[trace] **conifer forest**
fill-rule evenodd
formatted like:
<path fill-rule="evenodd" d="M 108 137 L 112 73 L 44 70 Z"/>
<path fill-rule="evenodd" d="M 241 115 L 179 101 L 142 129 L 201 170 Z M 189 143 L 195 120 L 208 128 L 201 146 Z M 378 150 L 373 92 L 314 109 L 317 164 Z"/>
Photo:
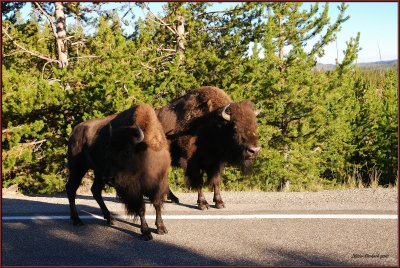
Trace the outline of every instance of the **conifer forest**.
<path fill-rule="evenodd" d="M 360 68 L 356 63 L 360 45 L 360 33 L 346 41 L 346 49 L 338 52 L 343 60 L 337 61 L 332 71 L 317 68 L 317 59 L 323 56 L 327 45 L 335 41 L 337 33 L 348 24 L 347 5 L 334 3 L 316 3 L 305 9 L 302 2 L 258 2 L 234 3 L 230 9 L 210 11 L 211 2 L 169 2 L 164 4 L 161 12 L 154 12 L 147 2 L 117 3 L 111 10 L 102 3 L 60 2 L 2 2 L 2 187 L 17 185 L 23 193 L 46 193 L 64 192 L 68 173 L 66 154 L 69 135 L 76 124 L 91 118 L 99 118 L 125 110 L 138 103 L 146 103 L 155 108 L 163 106 L 192 89 L 202 86 L 215 86 L 225 91 L 234 101 L 249 100 L 261 111 L 257 117 L 259 139 L 262 149 L 249 174 L 244 174 L 236 167 L 225 167 L 222 189 L 235 191 L 248 190 L 275 191 L 311 191 L 365 187 L 391 187 L 397 184 L 398 150 L 398 64 L 385 68 Z M 186 191 L 182 169 L 170 168 L 169 179 L 171 189 Z M 341 10 L 336 18 L 328 18 L 328 10 L 333 8 Z M 30 15 L 22 16 L 21 9 L 27 5 L 31 7 Z"/>

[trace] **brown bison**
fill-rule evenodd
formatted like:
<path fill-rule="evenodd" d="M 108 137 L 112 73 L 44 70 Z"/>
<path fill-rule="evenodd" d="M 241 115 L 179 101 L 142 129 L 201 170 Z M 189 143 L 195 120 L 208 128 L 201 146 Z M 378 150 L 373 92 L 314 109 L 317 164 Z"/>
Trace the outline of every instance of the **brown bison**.
<path fill-rule="evenodd" d="M 78 215 L 75 204 L 76 192 L 81 182 L 82 178 L 89 169 L 93 169 L 95 177 L 91 190 L 94 197 L 101 209 L 107 222 L 111 224 L 113 219 L 103 200 L 101 193 L 106 181 L 112 176 L 112 181 L 108 182 L 116 189 L 118 195 L 125 205 L 128 214 L 139 215 L 141 222 L 141 231 L 146 240 L 153 239 L 145 219 L 145 204 L 143 196 L 147 196 L 155 207 L 157 232 L 162 235 L 167 232 L 161 217 L 161 207 L 165 196 L 168 192 L 167 172 L 171 162 L 167 142 L 161 125 L 153 109 L 145 104 L 141 104 L 118 114 L 101 119 L 92 119 L 79 124 L 75 127 L 69 140 L 68 155 L 68 162 L 70 174 L 66 186 L 70 207 L 71 218 L 75 226 L 83 224 Z"/>
<path fill-rule="evenodd" d="M 221 174 L 225 163 L 242 167 L 246 172 L 260 150 L 257 135 L 256 113 L 250 101 L 233 102 L 225 92 L 215 87 L 200 87 L 175 100 L 166 106 L 156 110 L 157 115 L 164 129 L 170 144 L 170 150 L 173 166 L 180 167 L 185 170 L 185 179 L 189 186 L 198 190 L 198 197 L 197 204 L 201 210 L 209 207 L 202 191 L 203 181 L 203 172 L 207 173 L 207 185 L 214 190 L 214 200 L 216 208 L 221 208 L 225 207 L 220 194 Z M 176 202 L 180 202 L 173 193 L 169 191 L 168 198 Z"/>

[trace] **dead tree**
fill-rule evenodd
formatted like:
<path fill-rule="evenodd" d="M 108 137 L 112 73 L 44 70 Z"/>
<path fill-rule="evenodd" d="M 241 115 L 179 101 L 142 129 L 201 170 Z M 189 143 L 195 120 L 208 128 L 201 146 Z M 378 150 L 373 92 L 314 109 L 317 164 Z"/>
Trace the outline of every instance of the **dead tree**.
<path fill-rule="evenodd" d="M 40 11 L 48 20 L 53 31 L 53 34 L 55 38 L 57 46 L 57 50 L 58 64 L 59 68 L 64 68 L 68 66 L 68 45 L 67 41 L 68 41 L 66 30 L 66 24 L 65 19 L 64 6 L 62 2 L 54 2 L 55 8 L 55 22 L 53 16 L 47 13 L 39 3 L 35 2 L 36 6 Z"/>
<path fill-rule="evenodd" d="M 65 26 L 66 26 L 64 10 L 64 6 L 63 6 L 62 2 L 55 2 L 55 6 L 56 28 L 56 36 L 58 53 L 59 65 L 60 68 L 64 68 L 68 66 L 68 50 L 67 41 L 66 37 L 67 37 Z"/>
<path fill-rule="evenodd" d="M 176 46 L 176 53 L 178 53 L 179 57 L 179 64 L 181 64 L 184 58 L 184 54 L 185 46 L 184 48 L 185 34 L 185 30 L 184 25 L 185 21 L 183 16 L 179 15 L 177 15 L 175 22 L 175 26 Z"/>

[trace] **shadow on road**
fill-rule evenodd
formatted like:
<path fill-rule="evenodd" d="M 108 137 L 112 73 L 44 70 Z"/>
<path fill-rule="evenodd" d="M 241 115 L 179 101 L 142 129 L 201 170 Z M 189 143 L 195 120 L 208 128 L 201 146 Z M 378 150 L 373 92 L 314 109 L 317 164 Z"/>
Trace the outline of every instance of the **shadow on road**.
<path fill-rule="evenodd" d="M 104 266 L 127 265 L 136 266 L 145 265 L 228 265 L 228 263 L 202 255 L 187 249 L 165 242 L 157 241 L 160 237 L 155 235 L 153 241 L 144 241 L 140 233 L 140 228 L 138 224 L 118 220 L 114 226 L 109 227 L 103 219 L 84 220 L 85 225 L 80 227 L 73 226 L 70 220 L 46 220 L 10 221 L 2 222 L 2 266 L 45 266 L 50 265 L 75 266 Z M 5 212 L 16 205 L 27 208 L 39 207 L 48 214 L 55 210 L 59 213 L 70 212 L 67 204 L 54 204 L 42 202 L 3 198 L 3 209 L 7 208 Z M 79 205 L 79 210 L 94 210 L 92 206 Z"/>
<path fill-rule="evenodd" d="M 70 220 L 46 220 L 2 221 L 2 266 L 140 266 L 144 265 L 159 266 L 226 266 L 230 265 L 259 266 L 286 266 L 290 265 L 303 266 L 346 266 L 357 265 L 351 259 L 343 260 L 309 251 L 292 250 L 287 248 L 279 248 L 267 241 L 256 246 L 250 238 L 251 248 L 260 249 L 264 257 L 259 260 L 240 254 L 228 258 L 225 253 L 225 249 L 230 247 L 229 243 L 223 246 L 212 257 L 198 252 L 195 248 L 202 249 L 208 245 L 185 246 L 182 242 L 182 237 L 177 237 L 182 245 L 176 245 L 172 235 L 179 233 L 172 230 L 164 237 L 155 234 L 153 241 L 144 241 L 141 236 L 139 224 L 128 221 L 118 220 L 114 226 L 109 227 L 103 219 L 85 220 L 85 225 L 80 227 L 73 226 Z M 17 202 L 20 207 L 31 208 L 36 206 L 49 213 L 56 211 L 68 216 L 69 210 L 68 205 L 6 198 L 3 202 L 3 208 L 11 209 Z M 91 211 L 95 208 L 90 206 L 80 205 L 78 209 Z M 357 264 L 365 266 L 370 265 L 364 262 Z M 99 214 L 100 209 L 96 207 L 96 215 Z M 226 236 L 232 235 L 228 229 Z M 191 235 L 196 241 L 196 234 Z M 199 229 L 198 236 L 203 235 Z M 166 237 L 169 242 L 163 241 Z"/>
<path fill-rule="evenodd" d="M 86 221 L 86 225 L 79 228 L 74 227 L 68 221 L 25 222 L 18 225 L 17 229 L 10 223 L 3 224 L 3 230 L 2 265 L 7 266 L 11 265 L 26 266 L 113 266 L 168 265 L 227 265 L 227 263 L 201 255 L 187 249 L 156 240 L 148 241 L 143 241 L 138 233 L 118 227 L 111 228 L 103 224 L 98 220 Z"/>

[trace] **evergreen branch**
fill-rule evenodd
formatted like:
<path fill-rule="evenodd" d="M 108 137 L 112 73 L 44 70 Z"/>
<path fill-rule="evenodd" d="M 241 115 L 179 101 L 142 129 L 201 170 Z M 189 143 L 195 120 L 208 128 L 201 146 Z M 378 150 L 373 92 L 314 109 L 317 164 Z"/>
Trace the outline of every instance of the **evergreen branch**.
<path fill-rule="evenodd" d="M 309 131 L 308 133 L 297 135 L 288 135 L 287 138 L 291 139 L 293 141 L 299 138 L 307 138 L 312 135 L 316 134 L 321 127 L 319 126 L 317 127 L 313 130 Z"/>
<path fill-rule="evenodd" d="M 157 51 L 174 52 L 176 52 L 176 50 L 174 49 L 169 49 L 157 48 Z"/>
<path fill-rule="evenodd" d="M 92 55 L 88 55 L 90 56 L 86 56 L 72 57 L 68 59 L 78 59 L 93 58 L 100 58 L 103 56 Z"/>
<path fill-rule="evenodd" d="M 148 70 L 152 70 L 155 71 L 156 69 L 156 68 L 149 66 L 141 62 L 140 65 L 146 69 Z"/>
<path fill-rule="evenodd" d="M 8 33 L 6 28 L 3 27 L 2 29 L 4 34 L 13 42 L 13 44 L 27 53 L 31 55 L 47 61 L 48 62 L 58 62 L 58 60 L 52 59 L 41 55 L 35 52 L 29 50 L 24 47 L 16 42 Z"/>
<path fill-rule="evenodd" d="M 227 14 L 232 13 L 236 11 L 240 11 L 245 10 L 246 7 L 244 5 L 241 7 L 236 7 L 232 9 L 228 10 L 215 11 L 203 12 L 202 12 L 196 15 L 200 17 L 204 15 L 215 14 L 224 13 L 222 14 Z"/>

